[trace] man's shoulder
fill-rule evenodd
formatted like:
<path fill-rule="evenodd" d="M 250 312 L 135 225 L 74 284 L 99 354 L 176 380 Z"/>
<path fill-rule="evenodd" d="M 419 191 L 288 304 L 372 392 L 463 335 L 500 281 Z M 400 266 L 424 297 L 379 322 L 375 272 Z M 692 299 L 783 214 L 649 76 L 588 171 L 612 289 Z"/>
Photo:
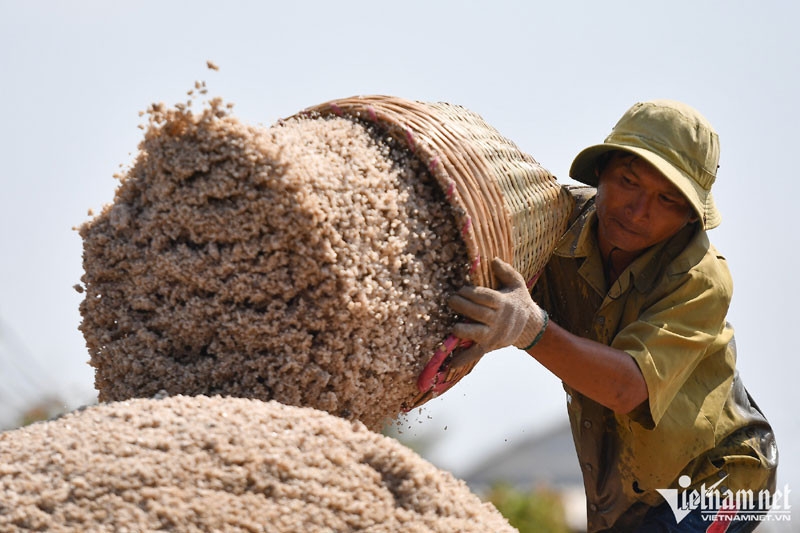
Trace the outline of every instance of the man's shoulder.
<path fill-rule="evenodd" d="M 669 268 L 669 275 L 681 275 L 689 273 L 708 278 L 709 280 L 727 284 L 731 283 L 731 275 L 726 259 L 711 243 L 705 230 L 699 229 L 690 237 L 681 251 L 676 255 Z"/>
<path fill-rule="evenodd" d="M 569 218 L 565 232 L 558 241 L 551 257 L 562 256 L 569 257 L 584 256 L 587 252 L 588 241 L 591 236 L 587 230 L 587 224 L 590 220 L 593 212 L 594 200 L 596 193 L 596 189 L 588 186 L 561 185 L 563 189 L 568 191 L 573 201 L 573 208 Z"/>
<path fill-rule="evenodd" d="M 573 209 L 569 220 L 568 227 L 572 225 L 578 218 L 591 204 L 596 196 L 597 188 L 586 185 L 563 185 L 562 188 L 566 190 L 570 195 L 573 201 Z"/>
<path fill-rule="evenodd" d="M 733 281 L 726 260 L 710 243 L 705 230 L 699 229 L 682 241 L 672 242 L 657 256 L 652 258 L 649 268 L 645 268 L 638 287 L 644 292 L 648 293 L 650 299 L 660 299 L 666 295 L 682 294 L 685 298 L 692 294 L 698 297 L 719 299 L 717 301 L 729 304 L 733 293 Z M 660 271 L 661 275 L 653 275 L 656 271 Z M 651 283 L 645 283 L 649 279 Z"/>

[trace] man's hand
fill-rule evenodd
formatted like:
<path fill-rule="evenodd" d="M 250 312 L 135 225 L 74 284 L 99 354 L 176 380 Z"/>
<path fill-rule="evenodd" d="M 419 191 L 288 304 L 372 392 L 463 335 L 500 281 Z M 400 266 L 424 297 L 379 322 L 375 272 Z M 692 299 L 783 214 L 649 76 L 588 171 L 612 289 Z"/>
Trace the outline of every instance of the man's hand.
<path fill-rule="evenodd" d="M 496 257 L 492 262 L 492 268 L 501 288 L 496 290 L 485 287 L 464 287 L 447 301 L 452 310 L 474 321 L 455 324 L 453 332 L 458 338 L 474 340 L 474 345 L 454 356 L 449 366 L 456 368 L 466 365 L 478 359 L 488 352 L 511 345 L 521 348 L 527 347 L 539 337 L 546 325 L 546 314 L 532 299 L 523 277 L 511 265 Z"/>

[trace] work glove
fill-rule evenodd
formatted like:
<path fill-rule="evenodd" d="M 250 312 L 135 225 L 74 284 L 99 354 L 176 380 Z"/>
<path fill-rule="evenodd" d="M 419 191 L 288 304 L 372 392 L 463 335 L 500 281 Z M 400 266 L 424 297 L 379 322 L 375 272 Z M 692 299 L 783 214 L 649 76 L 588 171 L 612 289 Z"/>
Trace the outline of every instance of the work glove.
<path fill-rule="evenodd" d="M 500 286 L 498 290 L 485 287 L 466 286 L 448 299 L 448 304 L 453 311 L 473 321 L 456 323 L 452 333 L 459 338 L 473 340 L 475 344 L 453 356 L 450 366 L 456 368 L 472 363 L 490 351 L 513 345 L 521 349 L 530 349 L 541 337 L 547 324 L 547 314 L 533 301 L 523 276 L 509 264 L 496 257 L 491 265 L 494 274 Z"/>

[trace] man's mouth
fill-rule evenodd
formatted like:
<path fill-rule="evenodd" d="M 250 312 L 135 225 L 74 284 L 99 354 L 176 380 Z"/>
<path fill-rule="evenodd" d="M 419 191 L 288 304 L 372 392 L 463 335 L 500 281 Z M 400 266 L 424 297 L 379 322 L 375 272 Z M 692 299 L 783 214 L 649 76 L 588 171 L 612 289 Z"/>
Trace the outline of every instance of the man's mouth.
<path fill-rule="evenodd" d="M 613 218 L 612 221 L 622 230 L 626 233 L 640 238 L 645 237 L 645 232 L 636 228 L 631 226 L 625 222 L 617 218 Z"/>

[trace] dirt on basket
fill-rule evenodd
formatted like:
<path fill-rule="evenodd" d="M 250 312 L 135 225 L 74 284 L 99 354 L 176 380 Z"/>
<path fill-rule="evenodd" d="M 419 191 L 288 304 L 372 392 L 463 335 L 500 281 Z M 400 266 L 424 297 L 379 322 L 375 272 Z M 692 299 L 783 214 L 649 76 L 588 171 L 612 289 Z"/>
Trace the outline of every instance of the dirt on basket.
<path fill-rule="evenodd" d="M 445 304 L 447 296 L 466 282 L 467 254 L 442 190 L 415 157 L 377 128 L 344 118 L 293 119 L 269 128 L 246 125 L 229 114 L 217 98 L 201 112 L 155 105 L 149 110 L 149 123 L 134 165 L 121 178 L 113 203 L 79 229 L 84 243 L 82 325 L 101 402 L 152 396 L 162 389 L 171 394 L 239 396 L 319 409 L 347 419 L 358 419 L 374 431 L 401 412 L 416 394 L 416 377 L 454 322 Z"/>
<path fill-rule="evenodd" d="M 234 531 L 286 533 L 344 531 L 398 532 L 494 532 L 515 531 L 492 505 L 480 501 L 463 482 L 427 462 L 396 441 L 368 430 L 362 423 L 347 421 L 317 410 L 286 406 L 280 403 L 236 398 L 178 396 L 162 399 L 139 399 L 90 407 L 53 420 L 0 434 L 0 530 L 29 530 L 59 532 L 109 531 Z"/>

